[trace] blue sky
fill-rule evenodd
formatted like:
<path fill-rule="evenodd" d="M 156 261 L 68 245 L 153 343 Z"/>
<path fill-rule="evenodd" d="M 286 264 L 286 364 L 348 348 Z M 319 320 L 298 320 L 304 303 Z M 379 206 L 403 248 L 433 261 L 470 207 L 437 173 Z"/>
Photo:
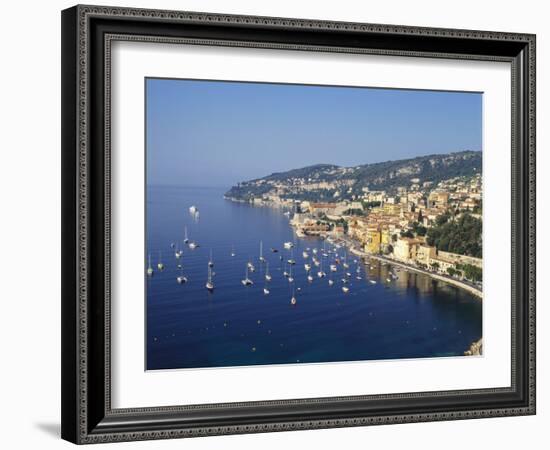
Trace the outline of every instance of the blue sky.
<path fill-rule="evenodd" d="M 423 155 L 468 150 L 482 150 L 482 94 L 449 92 L 250 83 L 182 80 L 146 79 L 147 184 L 228 187 L 240 181 L 264 176 L 272 173 L 319 163 L 328 163 L 346 166 L 401 159 Z"/>

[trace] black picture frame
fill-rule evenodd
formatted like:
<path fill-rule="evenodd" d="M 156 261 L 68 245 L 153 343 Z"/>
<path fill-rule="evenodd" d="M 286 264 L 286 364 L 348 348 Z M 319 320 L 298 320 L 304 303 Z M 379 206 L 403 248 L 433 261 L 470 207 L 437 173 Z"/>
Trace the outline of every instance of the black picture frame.
<path fill-rule="evenodd" d="M 352 426 L 535 414 L 535 35 L 524 34 L 244 16 L 78 5 L 62 12 L 62 437 L 76 444 Z M 511 213 L 512 229 L 512 382 L 510 387 L 502 388 L 289 400 L 225 404 L 119 409 L 111 408 L 110 373 L 110 121 L 110 43 L 115 40 L 137 40 L 174 43 L 191 40 L 200 45 L 242 46 L 325 52 L 342 52 L 440 58 L 509 61 L 512 66 L 512 209 Z"/>

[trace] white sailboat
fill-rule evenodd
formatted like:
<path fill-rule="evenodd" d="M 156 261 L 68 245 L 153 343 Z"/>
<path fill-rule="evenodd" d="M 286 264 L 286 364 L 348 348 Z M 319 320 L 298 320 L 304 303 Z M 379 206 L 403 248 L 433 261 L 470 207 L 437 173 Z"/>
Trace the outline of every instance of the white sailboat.
<path fill-rule="evenodd" d="M 293 248 L 294 244 L 291 242 L 286 242 L 285 241 L 284 246 L 285 249 L 289 249 Z"/>
<path fill-rule="evenodd" d="M 287 262 L 291 265 L 297 264 L 296 263 L 293 257 L 293 251 L 291 248 L 291 255 L 290 260 L 289 258 Z"/>
<path fill-rule="evenodd" d="M 309 272 L 311 269 L 311 265 L 307 263 L 305 264 L 304 265 L 305 270 Z"/>
<path fill-rule="evenodd" d="M 302 254 L 303 258 L 305 259 L 309 258 L 309 255 L 307 251 L 303 251 Z"/>
<path fill-rule="evenodd" d="M 234 248 L 234 245 L 232 245 L 231 257 L 235 257 L 236 255 Z"/>
<path fill-rule="evenodd" d="M 183 273 L 183 269 L 181 265 L 180 266 L 180 274 L 176 279 L 176 280 L 178 284 L 183 284 L 187 283 L 188 279 Z"/>
<path fill-rule="evenodd" d="M 253 281 L 249 278 L 248 271 L 249 267 L 247 264 L 245 271 L 245 278 L 241 280 L 241 283 L 246 286 L 249 286 L 253 284 Z"/>
<path fill-rule="evenodd" d="M 326 275 L 326 274 L 323 270 L 322 265 L 322 261 L 321 259 L 320 269 L 317 273 L 318 277 L 321 278 L 325 277 Z"/>
<path fill-rule="evenodd" d="M 255 268 L 252 262 L 248 260 L 247 267 L 251 272 L 254 272 L 255 270 Z"/>
<path fill-rule="evenodd" d="M 343 285 L 342 290 L 344 293 L 348 293 L 349 291 L 349 287 L 345 286 L 344 287 Z"/>
<path fill-rule="evenodd" d="M 292 275 L 292 265 L 290 265 L 290 272 L 288 278 L 288 280 L 291 284 L 294 280 L 294 279 Z"/>
<path fill-rule="evenodd" d="M 259 261 L 261 262 L 265 262 L 265 259 L 263 255 L 263 241 L 260 241 L 260 252 Z"/>
<path fill-rule="evenodd" d="M 208 291 L 213 292 L 214 288 L 214 284 L 212 280 L 212 272 L 211 267 L 208 267 L 208 279 L 206 285 L 205 285 Z"/>
<path fill-rule="evenodd" d="M 214 265 L 212 253 L 212 248 L 210 251 L 210 255 L 208 265 L 208 267 L 212 268 Z"/>
<path fill-rule="evenodd" d="M 310 284 L 313 280 L 313 276 L 310 274 L 308 274 L 307 279 L 309 283 L 310 281 Z"/>
<path fill-rule="evenodd" d="M 266 267 L 265 280 L 267 281 L 271 281 L 272 279 L 271 273 L 270 275 L 269 272 L 269 265 L 267 262 Z"/>
<path fill-rule="evenodd" d="M 195 242 L 189 242 L 188 247 L 189 245 L 189 248 L 193 250 L 197 248 L 198 247 L 200 246 Z"/>
<path fill-rule="evenodd" d="M 184 233 L 184 241 L 183 241 L 186 245 L 189 241 L 188 236 L 187 226 L 185 226 Z"/>
<path fill-rule="evenodd" d="M 159 260 L 157 264 L 157 268 L 161 271 L 165 270 L 164 269 L 164 264 L 162 262 L 161 251 L 159 251 Z"/>
<path fill-rule="evenodd" d="M 290 302 L 292 306 L 293 304 L 293 306 L 297 304 L 297 300 L 295 296 L 295 292 L 293 288 L 293 292 Z"/>
<path fill-rule="evenodd" d="M 153 269 L 151 265 L 151 258 L 149 253 L 148 258 L 148 263 L 147 274 L 148 276 L 152 276 L 154 273 Z"/>
<path fill-rule="evenodd" d="M 196 206 L 195 205 L 191 205 L 193 206 L 189 207 L 189 211 L 191 214 L 195 214 L 198 210 Z"/>

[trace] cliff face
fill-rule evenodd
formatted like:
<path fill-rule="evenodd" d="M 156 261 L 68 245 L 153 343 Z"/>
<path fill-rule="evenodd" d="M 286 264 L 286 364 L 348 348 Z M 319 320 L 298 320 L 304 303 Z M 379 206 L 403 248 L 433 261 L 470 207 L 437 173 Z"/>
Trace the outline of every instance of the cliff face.
<path fill-rule="evenodd" d="M 341 198 L 361 193 L 365 187 L 372 190 L 384 190 L 391 193 L 401 186 L 409 186 L 415 182 L 423 183 L 428 182 L 437 183 L 442 180 L 463 176 L 471 176 L 482 172 L 482 152 L 464 151 L 455 153 L 425 156 L 409 159 L 362 165 L 351 167 L 343 167 L 327 164 L 319 164 L 278 173 L 274 173 L 265 177 L 242 182 L 232 188 L 226 193 L 227 197 L 237 200 L 246 200 L 271 194 L 276 194 L 304 200 L 328 200 L 332 198 Z"/>

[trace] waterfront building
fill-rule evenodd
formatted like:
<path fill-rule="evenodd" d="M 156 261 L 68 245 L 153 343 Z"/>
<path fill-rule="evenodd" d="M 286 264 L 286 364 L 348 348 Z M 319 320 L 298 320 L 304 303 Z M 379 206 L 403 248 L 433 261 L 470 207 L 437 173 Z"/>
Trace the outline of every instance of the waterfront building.
<path fill-rule="evenodd" d="M 377 227 L 371 227 L 366 230 L 366 240 L 364 248 L 367 253 L 376 254 L 380 253 L 381 239 L 381 233 Z"/>

